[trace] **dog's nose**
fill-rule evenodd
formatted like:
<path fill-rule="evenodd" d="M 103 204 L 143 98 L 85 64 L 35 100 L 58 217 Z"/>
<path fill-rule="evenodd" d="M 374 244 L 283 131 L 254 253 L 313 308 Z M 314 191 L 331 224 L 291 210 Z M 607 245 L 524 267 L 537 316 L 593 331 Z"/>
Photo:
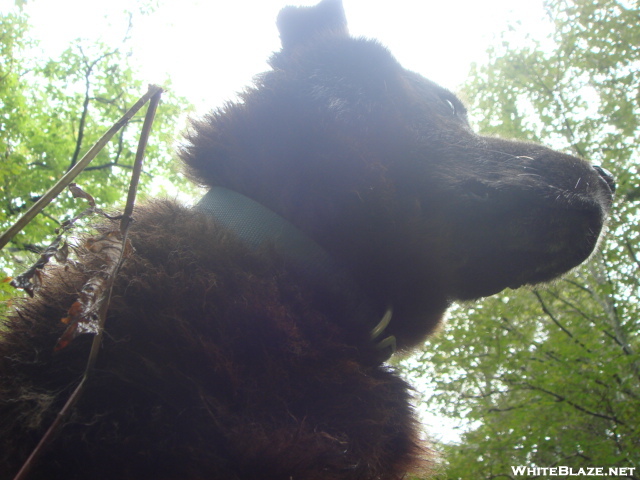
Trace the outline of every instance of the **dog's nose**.
<path fill-rule="evenodd" d="M 605 169 L 599 166 L 594 165 L 593 167 L 603 179 L 606 183 L 610 189 L 611 193 L 614 193 L 616 189 L 615 179 L 612 173 Z"/>

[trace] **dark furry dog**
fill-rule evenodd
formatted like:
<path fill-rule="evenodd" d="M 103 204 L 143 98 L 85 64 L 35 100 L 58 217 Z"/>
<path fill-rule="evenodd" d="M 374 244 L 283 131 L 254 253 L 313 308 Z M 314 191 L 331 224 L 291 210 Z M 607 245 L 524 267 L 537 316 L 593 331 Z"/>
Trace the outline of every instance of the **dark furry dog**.
<path fill-rule="evenodd" d="M 349 37 L 341 5 L 338 0 L 325 0 L 314 8 L 285 8 L 278 19 L 283 48 L 270 59 L 272 68 L 241 99 L 195 122 L 181 153 L 192 179 L 214 188 L 194 210 L 163 200 L 138 209 L 130 236 L 137 253 L 127 260 L 117 280 L 98 363 L 76 408 L 31 474 L 32 479 L 185 480 L 208 479 L 398 479 L 429 464 L 427 451 L 421 446 L 406 384 L 384 362 L 396 345 L 402 351 L 420 344 L 439 322 L 451 301 L 491 295 L 505 288 L 548 281 L 585 261 L 596 245 L 612 201 L 613 180 L 608 173 L 577 158 L 532 144 L 478 136 L 469 127 L 463 106 L 453 94 L 417 74 L 403 69 L 386 49 L 374 41 Z M 42 290 L 7 318 L 0 343 L 0 478 L 11 478 L 55 417 L 84 370 L 91 337 L 82 336 L 55 355 L 52 350 L 65 327 L 60 322 L 90 274 L 104 268 L 101 254 L 80 249 L 78 263 L 48 269 Z"/>

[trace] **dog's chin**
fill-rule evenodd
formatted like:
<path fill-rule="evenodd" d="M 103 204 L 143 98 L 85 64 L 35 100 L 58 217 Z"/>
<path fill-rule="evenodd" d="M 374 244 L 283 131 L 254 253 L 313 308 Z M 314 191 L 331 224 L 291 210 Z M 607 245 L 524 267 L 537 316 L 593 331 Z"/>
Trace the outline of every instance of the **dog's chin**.
<path fill-rule="evenodd" d="M 511 203 L 502 198 L 502 212 L 497 207 L 486 210 L 476 209 L 474 215 L 468 214 L 463 225 L 452 233 L 452 248 L 445 262 L 453 270 L 451 299 L 466 300 L 493 295 L 507 288 L 515 288 L 549 282 L 575 268 L 589 258 L 597 246 L 606 222 L 606 216 L 611 200 L 611 195 L 608 191 L 599 199 L 587 198 L 583 195 L 564 195 L 562 200 L 551 201 L 545 197 L 529 199 L 528 208 L 510 208 L 510 204 L 522 204 L 522 198 L 513 197 Z M 495 198 L 491 197 L 485 203 L 496 202 Z"/>
<path fill-rule="evenodd" d="M 459 269 L 455 278 L 454 292 L 453 298 L 460 300 L 469 300 L 494 295 L 508 288 L 515 289 L 525 286 L 532 286 L 549 282 L 567 273 L 587 260 L 596 247 L 597 236 L 595 240 L 585 239 L 581 248 L 572 249 L 568 246 L 554 251 L 507 251 L 494 251 L 493 255 L 488 255 L 470 262 Z"/>

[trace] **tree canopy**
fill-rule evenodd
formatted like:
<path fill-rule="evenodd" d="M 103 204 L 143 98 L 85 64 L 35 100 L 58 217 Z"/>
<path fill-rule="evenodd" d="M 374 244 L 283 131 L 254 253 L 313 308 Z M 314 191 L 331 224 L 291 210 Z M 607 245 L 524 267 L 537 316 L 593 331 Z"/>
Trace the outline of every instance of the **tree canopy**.
<path fill-rule="evenodd" d="M 146 90 L 129 61 L 129 52 L 126 38 L 117 46 L 80 40 L 69 46 L 59 58 L 43 58 L 32 55 L 34 45 L 30 39 L 28 18 L 21 10 L 16 9 L 0 15 L 0 201 L 0 230 L 4 231 L 66 172 L 72 167 L 95 142 Z M 95 197 L 99 206 L 114 209 L 123 207 L 144 111 L 142 111 L 107 145 L 76 180 L 81 187 Z M 170 85 L 162 85 L 165 89 L 146 152 L 146 162 L 141 187 L 142 192 L 174 195 L 171 185 L 180 185 L 183 191 L 189 190 L 178 173 L 173 151 L 181 117 L 190 107 L 186 100 L 172 95 Z M 45 236 L 47 232 L 52 234 L 59 222 L 83 209 L 82 201 L 75 200 L 64 192 L 27 226 L 0 254 L 0 278 L 14 273 L 17 265 L 31 260 L 30 252 L 37 252 L 52 238 Z"/>
<path fill-rule="evenodd" d="M 638 1 L 598 0 L 547 0 L 546 9 L 555 31 L 550 38 L 528 38 L 525 46 L 512 47 L 511 40 L 521 32 L 515 24 L 490 51 L 490 62 L 474 67 L 464 93 L 470 99 L 473 118 L 483 133 L 533 140 L 586 158 L 614 173 L 617 179 L 616 201 L 606 238 L 589 263 L 551 285 L 536 289 L 513 291 L 455 309 L 444 331 L 428 343 L 419 362 L 407 367 L 412 374 L 436 389 L 427 404 L 434 411 L 463 421 L 467 430 L 458 444 L 441 445 L 446 457 L 445 479 L 547 478 L 536 474 L 515 475 L 511 467 L 605 467 L 637 467 L 640 463 L 640 322 L 639 318 L 640 222 L 640 181 L 638 167 L 640 159 L 640 13 Z M 638 468 L 616 478 L 640 478 Z"/>

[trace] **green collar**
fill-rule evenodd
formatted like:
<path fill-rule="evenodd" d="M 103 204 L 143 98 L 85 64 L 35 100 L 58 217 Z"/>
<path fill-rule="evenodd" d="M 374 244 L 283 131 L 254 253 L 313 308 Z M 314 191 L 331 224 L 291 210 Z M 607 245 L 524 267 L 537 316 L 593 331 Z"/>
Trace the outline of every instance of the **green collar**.
<path fill-rule="evenodd" d="M 362 301 L 358 302 L 366 311 L 372 312 L 378 309 L 371 308 L 371 303 L 356 285 L 347 271 L 336 264 L 331 256 L 319 245 L 296 227 L 279 215 L 246 196 L 222 187 L 213 187 L 199 202 L 196 208 L 214 218 L 223 226 L 234 232 L 238 238 L 254 250 L 270 245 L 284 258 L 297 269 L 304 272 L 305 278 L 309 278 L 312 284 L 328 290 L 335 294 L 339 294 L 335 289 L 347 285 L 354 290 Z M 388 306 L 381 320 L 370 332 L 370 339 L 381 352 L 382 361 L 386 361 L 396 350 L 396 340 L 394 336 L 384 335 L 385 331 L 392 318 L 392 308 Z M 373 313 L 367 317 L 377 316 Z"/>

